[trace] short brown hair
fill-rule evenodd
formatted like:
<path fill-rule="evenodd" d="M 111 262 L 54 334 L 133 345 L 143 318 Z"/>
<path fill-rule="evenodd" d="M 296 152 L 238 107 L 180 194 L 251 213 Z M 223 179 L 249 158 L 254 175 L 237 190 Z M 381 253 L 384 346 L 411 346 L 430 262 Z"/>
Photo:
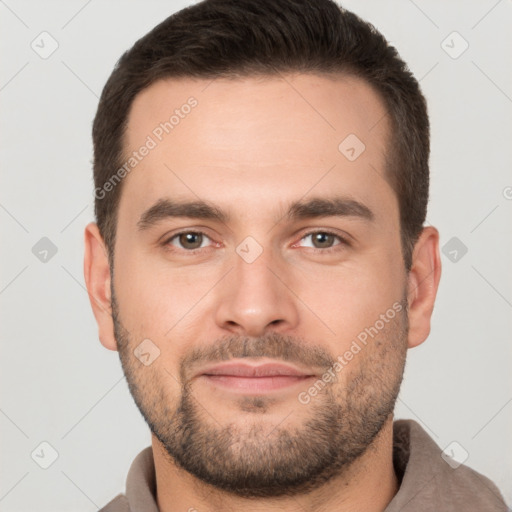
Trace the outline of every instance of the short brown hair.
<path fill-rule="evenodd" d="M 281 72 L 324 73 L 345 73 L 360 78 L 371 85 L 386 105 L 391 128 L 386 159 L 386 177 L 395 191 L 399 202 L 402 249 L 406 269 L 410 269 L 413 249 L 425 221 L 429 187 L 429 123 L 425 99 L 416 80 L 396 51 L 373 26 L 330 0 L 205 0 L 173 14 L 140 39 L 121 57 L 103 89 L 93 126 L 94 164 L 94 178 L 96 190 L 101 189 L 122 165 L 125 134 L 130 108 L 136 95 L 159 79 L 177 77 L 206 78 L 226 77 L 233 78 L 255 75 L 274 75 Z M 111 265 L 113 261 L 118 208 L 122 186 L 120 182 L 103 197 L 95 199 L 95 212 L 98 226 L 107 248 Z"/>

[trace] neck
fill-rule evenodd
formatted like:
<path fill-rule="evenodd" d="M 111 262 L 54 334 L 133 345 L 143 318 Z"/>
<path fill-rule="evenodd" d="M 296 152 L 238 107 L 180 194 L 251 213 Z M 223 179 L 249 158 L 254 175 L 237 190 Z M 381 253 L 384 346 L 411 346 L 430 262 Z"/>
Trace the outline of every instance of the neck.
<path fill-rule="evenodd" d="M 320 511 L 325 512 L 337 511 L 352 512 L 363 510 L 367 512 L 383 512 L 400 487 L 393 466 L 393 415 L 390 415 L 386 423 L 373 442 L 361 457 L 355 461 L 343 473 L 307 494 L 274 498 L 254 499 L 241 498 L 217 489 L 200 481 L 174 464 L 158 440 L 152 435 L 152 445 L 155 464 L 157 495 L 157 502 L 160 512 L 194 511 L 209 512 L 217 512 L 229 510 L 243 510 L 249 512 L 278 510 L 282 512 L 301 510 L 308 512 Z"/>

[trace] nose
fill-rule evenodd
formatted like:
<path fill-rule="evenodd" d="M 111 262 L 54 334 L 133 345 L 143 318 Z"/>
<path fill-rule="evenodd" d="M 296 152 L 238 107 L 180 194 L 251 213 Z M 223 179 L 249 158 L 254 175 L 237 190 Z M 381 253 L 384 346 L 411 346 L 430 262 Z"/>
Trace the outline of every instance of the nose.
<path fill-rule="evenodd" d="M 265 250 L 256 260 L 249 263 L 235 253 L 233 260 L 234 268 L 227 276 L 217 295 L 217 304 L 215 313 L 217 325 L 222 329 L 236 334 L 254 337 L 261 336 L 270 330 L 285 332 L 296 328 L 299 320 L 299 312 L 297 308 L 297 297 L 287 285 L 287 276 L 289 272 L 283 262 L 279 264 L 269 251 Z"/>

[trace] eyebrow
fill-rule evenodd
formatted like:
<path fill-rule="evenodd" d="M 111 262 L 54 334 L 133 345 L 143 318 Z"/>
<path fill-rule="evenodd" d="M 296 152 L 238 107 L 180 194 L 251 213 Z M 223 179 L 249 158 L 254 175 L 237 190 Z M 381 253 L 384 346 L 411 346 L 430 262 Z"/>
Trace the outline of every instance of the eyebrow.
<path fill-rule="evenodd" d="M 160 199 L 152 206 L 143 213 L 137 223 L 139 230 L 143 231 L 152 227 L 159 222 L 167 218 L 181 218 L 179 217 L 209 220 L 214 220 L 225 224 L 230 219 L 226 213 L 214 206 L 202 201 L 181 202 L 173 201 L 167 198 Z"/>
<path fill-rule="evenodd" d="M 217 221 L 224 224 L 230 222 L 230 215 L 217 207 L 203 201 L 190 201 L 184 202 L 174 201 L 168 198 L 161 198 L 143 213 L 137 223 L 138 229 L 142 231 L 147 230 L 166 218 L 188 218 Z M 344 197 L 333 197 L 331 198 L 315 198 L 305 201 L 297 201 L 292 203 L 284 216 L 289 220 L 299 220 L 329 216 L 354 217 L 367 221 L 373 221 L 375 217 L 374 213 L 364 204 L 355 200 Z"/>

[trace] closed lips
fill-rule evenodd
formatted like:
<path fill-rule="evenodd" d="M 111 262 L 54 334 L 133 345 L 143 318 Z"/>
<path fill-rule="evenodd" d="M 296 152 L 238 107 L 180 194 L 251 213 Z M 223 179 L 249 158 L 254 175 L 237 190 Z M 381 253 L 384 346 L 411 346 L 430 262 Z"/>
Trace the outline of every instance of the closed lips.
<path fill-rule="evenodd" d="M 309 377 L 314 375 L 289 365 L 278 363 L 268 363 L 256 366 L 237 363 L 228 363 L 214 366 L 205 369 L 200 372 L 200 375 L 213 376 L 226 376 L 252 378 L 273 377 L 285 376 L 292 377 Z"/>

